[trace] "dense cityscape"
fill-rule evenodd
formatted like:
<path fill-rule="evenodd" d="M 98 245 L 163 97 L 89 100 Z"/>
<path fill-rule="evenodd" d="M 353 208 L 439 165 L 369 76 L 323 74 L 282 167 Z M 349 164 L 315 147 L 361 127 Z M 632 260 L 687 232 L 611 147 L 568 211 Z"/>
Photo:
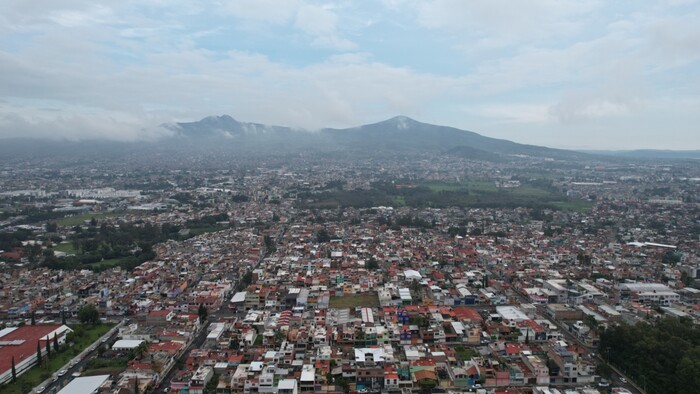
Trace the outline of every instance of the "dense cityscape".
<path fill-rule="evenodd" d="M 428 154 L 360 156 L 291 154 L 258 158 L 240 156 L 170 157 L 158 155 L 139 161 L 115 162 L 106 158 L 72 162 L 46 157 L 1 163 L 0 174 L 0 318 L 0 391 L 9 393 L 76 392 L 78 384 L 100 393 L 381 393 L 440 392 L 513 393 L 697 393 L 700 356 L 700 208 L 700 167 L 696 160 L 638 160 L 595 157 L 576 161 L 513 155 L 499 162 Z"/>

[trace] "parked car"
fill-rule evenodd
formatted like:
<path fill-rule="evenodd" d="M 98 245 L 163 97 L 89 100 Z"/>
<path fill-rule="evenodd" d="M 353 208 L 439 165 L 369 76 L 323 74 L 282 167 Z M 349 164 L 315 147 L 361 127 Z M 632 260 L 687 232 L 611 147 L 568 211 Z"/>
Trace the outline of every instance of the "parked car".
<path fill-rule="evenodd" d="M 61 370 L 58 372 L 58 376 L 62 376 L 66 375 L 67 371 L 68 370 L 63 369 L 65 370 Z"/>

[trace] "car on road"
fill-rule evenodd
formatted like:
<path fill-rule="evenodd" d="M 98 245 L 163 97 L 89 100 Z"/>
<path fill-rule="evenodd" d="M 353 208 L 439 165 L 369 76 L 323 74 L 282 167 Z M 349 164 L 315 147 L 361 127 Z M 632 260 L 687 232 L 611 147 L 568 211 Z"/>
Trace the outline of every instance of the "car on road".
<path fill-rule="evenodd" d="M 52 383 L 54 383 L 58 381 L 58 376 L 54 375 L 51 380 Z"/>
<path fill-rule="evenodd" d="M 68 370 L 63 369 L 65 370 L 61 370 L 58 372 L 58 376 L 62 376 L 66 375 L 67 371 Z"/>
<path fill-rule="evenodd" d="M 624 384 L 628 383 L 627 379 L 623 377 L 620 377 L 620 381 Z"/>
<path fill-rule="evenodd" d="M 39 387 L 36 391 L 36 393 L 41 393 L 45 391 L 45 387 L 43 386 Z"/>

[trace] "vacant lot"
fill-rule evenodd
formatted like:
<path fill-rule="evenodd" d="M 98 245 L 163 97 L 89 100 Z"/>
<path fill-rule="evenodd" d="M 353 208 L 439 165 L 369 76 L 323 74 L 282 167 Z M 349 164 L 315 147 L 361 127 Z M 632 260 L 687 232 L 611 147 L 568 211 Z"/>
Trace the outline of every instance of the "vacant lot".
<path fill-rule="evenodd" d="M 330 300 L 330 308 L 352 308 L 360 306 L 361 307 L 380 307 L 379 300 L 377 294 L 373 293 L 364 294 L 348 295 L 332 297 Z"/>

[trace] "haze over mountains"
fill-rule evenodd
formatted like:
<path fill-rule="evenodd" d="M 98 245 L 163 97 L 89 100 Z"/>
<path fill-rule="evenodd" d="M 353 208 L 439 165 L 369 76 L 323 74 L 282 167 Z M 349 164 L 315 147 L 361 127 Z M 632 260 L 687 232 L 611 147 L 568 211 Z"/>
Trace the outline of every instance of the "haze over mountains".
<path fill-rule="evenodd" d="M 204 151 L 209 150 L 253 153 L 311 151 L 322 153 L 342 151 L 372 153 L 388 152 L 395 153 L 436 153 L 475 160 L 496 161 L 522 156 L 567 160 L 576 160 L 606 157 L 619 157 L 649 159 L 700 159 L 700 151 L 664 151 L 648 150 L 626 151 L 593 151 L 581 152 L 517 143 L 511 141 L 487 137 L 474 132 L 420 122 L 404 116 L 397 116 L 381 122 L 344 129 L 325 128 L 317 131 L 311 131 L 295 128 L 238 121 L 228 115 L 206 117 L 198 121 L 163 124 L 159 127 L 169 131 L 168 135 L 152 142 L 109 142 L 102 140 L 76 142 L 16 139 L 4 140 L 0 147 L 0 153 L 18 156 L 40 152 L 49 149 L 55 154 L 69 154 L 73 152 L 89 150 L 103 154 L 135 153 L 147 149 L 156 149 L 162 152 Z"/>
<path fill-rule="evenodd" d="M 481 160 L 498 160 L 509 155 L 521 155 L 567 159 L 583 157 L 587 155 L 576 152 L 524 144 L 520 144 L 510 141 L 486 137 L 476 133 L 451 127 L 434 125 L 420 122 L 404 116 L 398 116 L 381 122 L 344 129 L 325 128 L 318 131 L 309 131 L 279 126 L 273 126 L 254 123 L 240 122 L 227 115 L 207 117 L 197 122 L 167 124 L 162 126 L 173 131 L 176 139 L 184 139 L 191 143 L 208 143 L 215 142 L 232 146 L 259 147 L 283 146 L 289 149 L 300 148 L 313 148 L 319 150 L 348 150 L 410 152 L 443 152 L 448 154 Z"/>

